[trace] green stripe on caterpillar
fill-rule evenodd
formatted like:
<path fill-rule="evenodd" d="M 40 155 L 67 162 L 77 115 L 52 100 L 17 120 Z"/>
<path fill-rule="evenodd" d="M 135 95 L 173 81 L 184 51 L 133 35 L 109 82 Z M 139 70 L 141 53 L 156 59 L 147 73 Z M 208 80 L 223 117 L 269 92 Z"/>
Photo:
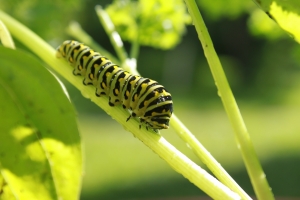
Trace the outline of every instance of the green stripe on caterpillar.
<path fill-rule="evenodd" d="M 125 71 L 105 57 L 101 55 L 82 43 L 76 41 L 68 40 L 57 48 L 56 56 L 65 58 L 74 68 L 73 73 L 75 75 L 80 75 L 84 77 L 83 82 L 84 85 L 92 85 L 96 87 L 96 96 L 107 95 L 109 98 L 109 105 L 113 106 L 122 104 L 123 108 L 131 110 L 131 115 L 127 118 L 127 122 L 132 117 L 138 117 L 140 120 L 140 124 L 145 124 L 147 129 L 151 128 L 156 131 L 158 129 L 169 129 L 169 121 L 173 111 L 173 104 L 171 94 L 161 85 L 157 82 L 148 78 L 144 78 L 139 76 L 130 74 L 129 72 Z"/>

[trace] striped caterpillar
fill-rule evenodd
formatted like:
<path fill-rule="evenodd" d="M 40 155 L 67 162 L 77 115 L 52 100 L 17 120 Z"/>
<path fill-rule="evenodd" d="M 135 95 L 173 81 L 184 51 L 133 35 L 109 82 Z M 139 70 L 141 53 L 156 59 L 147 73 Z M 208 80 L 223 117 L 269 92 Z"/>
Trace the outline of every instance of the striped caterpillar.
<path fill-rule="evenodd" d="M 74 68 L 73 73 L 75 75 L 80 75 L 84 77 L 83 82 L 84 85 L 92 85 L 96 87 L 96 96 L 107 95 L 109 98 L 109 105 L 113 106 L 121 104 L 124 109 L 128 109 L 132 111 L 127 121 L 132 117 L 138 117 L 140 120 L 140 125 L 145 124 L 147 129 L 151 128 L 156 131 L 158 129 L 169 129 L 169 121 L 173 111 L 173 104 L 171 94 L 161 85 L 157 82 L 148 78 L 144 78 L 137 75 L 133 75 L 126 71 L 125 71 L 105 57 L 101 55 L 82 43 L 76 41 L 68 40 L 57 48 L 56 56 L 65 58 Z"/>

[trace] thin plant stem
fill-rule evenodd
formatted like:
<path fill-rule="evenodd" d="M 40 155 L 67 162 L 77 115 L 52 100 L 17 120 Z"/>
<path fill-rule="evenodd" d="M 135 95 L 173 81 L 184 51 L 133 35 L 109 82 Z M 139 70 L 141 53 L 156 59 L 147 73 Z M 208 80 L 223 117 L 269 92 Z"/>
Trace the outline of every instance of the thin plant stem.
<path fill-rule="evenodd" d="M 120 36 L 115 29 L 114 25 L 110 19 L 108 14 L 104 11 L 100 5 L 97 5 L 95 8 L 97 14 L 102 25 L 103 25 L 104 29 L 108 35 L 113 46 L 118 56 L 121 61 L 121 63 L 125 63 L 127 58 L 128 58 L 127 54 L 124 48 L 123 43 Z"/>
<path fill-rule="evenodd" d="M 130 58 L 135 58 L 136 60 L 138 59 L 139 51 L 139 46 L 140 48 L 139 41 L 139 37 L 137 34 L 137 36 L 133 43 L 132 44 L 130 54 Z"/>
<path fill-rule="evenodd" d="M 244 122 L 236 102 L 229 85 L 219 59 L 214 49 L 213 44 L 206 27 L 196 3 L 194 0 L 185 0 L 188 9 L 191 16 L 203 48 L 206 57 L 215 81 L 216 85 L 218 89 L 218 93 L 222 101 L 226 112 L 228 116 L 234 131 L 237 143 L 237 145 L 240 150 L 249 175 L 256 194 L 259 200 L 273 200 L 274 198 L 273 194 L 271 191 L 265 175 L 258 159 L 251 140 Z"/>
<path fill-rule="evenodd" d="M 129 71 L 136 75 L 138 75 L 139 74 L 136 67 L 137 65 L 137 61 L 136 57 L 138 56 L 139 46 L 138 42 L 137 40 L 137 44 L 133 44 L 134 48 L 133 53 L 134 53 L 133 57 L 129 58 L 124 48 L 122 40 L 120 36 L 116 30 L 115 31 L 115 27 L 108 14 L 99 4 L 95 8 L 97 14 L 103 27 L 109 37 L 112 44 L 117 54 L 121 61 L 121 65 L 124 70 Z"/>
<path fill-rule="evenodd" d="M 67 33 L 75 38 L 80 41 L 93 48 L 101 54 L 107 56 L 110 60 L 116 64 L 120 65 L 121 64 L 120 61 L 107 51 L 102 47 L 89 35 L 85 32 L 77 22 L 74 21 L 69 24 L 69 25 L 66 29 Z"/>
<path fill-rule="evenodd" d="M 1 20 L 0 23 L 0 39 L 3 45 L 4 46 L 8 48 L 15 49 L 15 46 L 10 34 L 6 27 L 2 22 Z"/>

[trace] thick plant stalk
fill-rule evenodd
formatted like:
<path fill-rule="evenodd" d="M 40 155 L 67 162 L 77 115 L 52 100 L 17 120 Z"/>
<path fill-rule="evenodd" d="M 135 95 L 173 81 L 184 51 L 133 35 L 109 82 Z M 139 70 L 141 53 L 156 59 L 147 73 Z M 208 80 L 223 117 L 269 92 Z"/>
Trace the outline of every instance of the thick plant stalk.
<path fill-rule="evenodd" d="M 245 164 L 253 186 L 258 199 L 263 200 L 273 200 L 274 198 L 262 168 L 258 159 L 251 140 L 244 122 L 236 102 L 229 85 L 219 59 L 216 53 L 212 42 L 204 22 L 197 6 L 194 0 L 185 0 L 188 9 L 191 16 L 203 48 L 206 57 L 218 89 L 218 93 L 222 101 L 232 126 L 235 133 L 238 148 L 240 149 Z"/>

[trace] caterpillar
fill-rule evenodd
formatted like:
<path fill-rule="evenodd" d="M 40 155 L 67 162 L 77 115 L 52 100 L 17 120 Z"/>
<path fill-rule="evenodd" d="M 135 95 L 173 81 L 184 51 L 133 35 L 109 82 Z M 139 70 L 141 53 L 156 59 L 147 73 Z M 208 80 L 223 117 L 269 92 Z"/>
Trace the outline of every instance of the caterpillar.
<path fill-rule="evenodd" d="M 84 85 L 92 85 L 96 87 L 95 95 L 99 97 L 103 95 L 107 95 L 109 99 L 109 105 L 111 106 L 122 105 L 124 109 L 132 111 L 126 121 L 127 121 L 132 117 L 138 117 L 140 120 L 140 129 L 142 124 L 156 131 L 159 129 L 169 129 L 169 123 L 173 110 L 173 104 L 171 94 L 161 85 L 157 82 L 148 78 L 144 78 L 137 75 L 133 75 L 122 69 L 117 65 L 113 63 L 108 59 L 84 44 L 73 40 L 66 40 L 57 49 L 56 55 L 57 59 L 62 57 L 66 59 L 74 69 L 73 70 L 73 75 L 80 75 L 84 77 L 83 82 Z"/>

